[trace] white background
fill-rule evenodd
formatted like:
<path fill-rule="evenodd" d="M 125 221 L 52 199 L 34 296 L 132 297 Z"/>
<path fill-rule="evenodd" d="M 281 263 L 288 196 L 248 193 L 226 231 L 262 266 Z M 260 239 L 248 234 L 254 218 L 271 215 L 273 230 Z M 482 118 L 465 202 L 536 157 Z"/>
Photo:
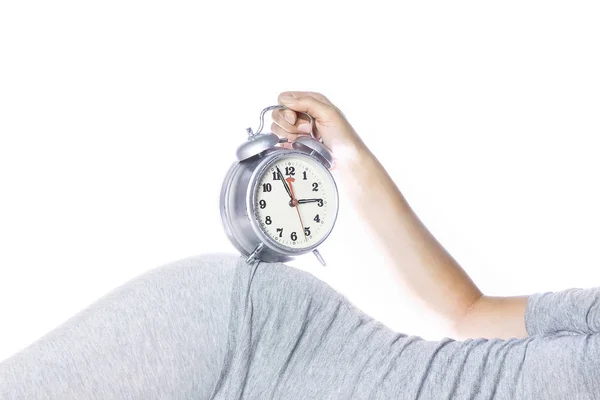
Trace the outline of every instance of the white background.
<path fill-rule="evenodd" d="M 0 360 L 12 355 L 117 286 L 150 269 L 187 256 L 218 251 L 233 252 L 221 228 L 218 209 L 219 187 L 248 126 L 257 127 L 260 109 L 276 103 L 279 92 L 287 90 L 321 91 L 340 107 L 395 180 L 421 219 L 488 295 L 510 295 L 600 285 L 599 195 L 600 13 L 596 2 L 513 1 L 391 2 L 271 1 L 223 2 L 96 1 L 5 1 L 0 4 Z M 439 333 L 391 283 L 361 226 L 343 200 L 337 228 L 321 250 L 329 265 L 323 269 L 311 255 L 292 263 L 328 281 L 367 312 L 398 330 L 435 339 Z"/>

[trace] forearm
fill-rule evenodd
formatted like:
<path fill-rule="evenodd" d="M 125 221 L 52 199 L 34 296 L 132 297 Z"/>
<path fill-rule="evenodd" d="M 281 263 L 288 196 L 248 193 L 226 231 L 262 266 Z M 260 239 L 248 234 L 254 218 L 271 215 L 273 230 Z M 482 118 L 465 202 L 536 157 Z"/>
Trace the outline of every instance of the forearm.
<path fill-rule="evenodd" d="M 460 321 L 468 309 L 482 294 L 467 274 L 426 228 L 415 214 L 393 181 L 376 158 L 366 147 L 362 147 L 355 158 L 334 172 L 370 233 L 388 261 L 399 284 L 409 289 L 414 297 L 422 301 L 448 325 L 453 326 Z"/>

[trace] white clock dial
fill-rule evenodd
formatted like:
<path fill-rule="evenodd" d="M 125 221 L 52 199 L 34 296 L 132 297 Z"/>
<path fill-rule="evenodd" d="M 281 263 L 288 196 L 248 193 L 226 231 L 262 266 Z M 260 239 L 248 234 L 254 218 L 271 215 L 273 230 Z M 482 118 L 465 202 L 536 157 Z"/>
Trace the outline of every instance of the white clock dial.
<path fill-rule="evenodd" d="M 266 169 L 264 174 L 259 179 L 254 195 L 254 203 L 255 217 L 260 227 L 264 233 L 279 245 L 298 250 L 310 247 L 319 243 L 329 234 L 333 227 L 337 215 L 338 205 L 337 190 L 331 176 L 325 167 L 313 158 L 306 156 L 291 155 L 279 158 Z"/>

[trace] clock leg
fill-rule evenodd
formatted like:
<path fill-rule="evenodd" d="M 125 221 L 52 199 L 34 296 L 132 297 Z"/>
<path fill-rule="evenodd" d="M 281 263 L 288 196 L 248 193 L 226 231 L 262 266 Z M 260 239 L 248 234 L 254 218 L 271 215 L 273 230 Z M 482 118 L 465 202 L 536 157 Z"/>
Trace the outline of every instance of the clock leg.
<path fill-rule="evenodd" d="M 326 266 L 326 264 L 322 256 L 318 250 L 314 248 L 313 253 L 319 261 L 323 266 Z"/>
<path fill-rule="evenodd" d="M 253 259 L 257 257 L 258 255 L 262 250 L 264 246 L 263 242 L 262 244 L 261 242 L 253 251 L 246 260 L 247 263 L 250 263 Z"/>

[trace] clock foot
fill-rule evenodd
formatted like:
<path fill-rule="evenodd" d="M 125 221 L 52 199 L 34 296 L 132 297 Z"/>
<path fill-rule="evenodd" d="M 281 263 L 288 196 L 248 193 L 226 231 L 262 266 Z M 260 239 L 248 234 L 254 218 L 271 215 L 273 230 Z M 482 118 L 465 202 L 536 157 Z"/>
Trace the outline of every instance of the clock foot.
<path fill-rule="evenodd" d="M 249 263 L 257 257 L 262 250 L 264 246 L 263 242 L 262 244 L 261 242 L 253 251 L 246 260 L 246 263 Z"/>
<path fill-rule="evenodd" d="M 324 266 L 326 266 L 326 264 L 323 258 L 317 249 L 315 249 L 314 248 L 313 253 L 321 264 Z"/>

